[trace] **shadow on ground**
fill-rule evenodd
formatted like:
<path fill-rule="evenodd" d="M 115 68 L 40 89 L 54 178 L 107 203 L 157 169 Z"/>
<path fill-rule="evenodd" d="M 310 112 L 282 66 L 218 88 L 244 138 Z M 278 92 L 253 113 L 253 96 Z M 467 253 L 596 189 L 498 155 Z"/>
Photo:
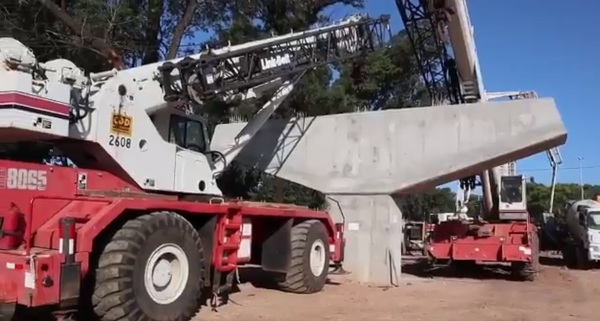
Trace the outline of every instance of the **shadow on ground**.
<path fill-rule="evenodd" d="M 457 266 L 441 266 L 433 268 L 429 267 L 425 258 L 421 257 L 412 257 L 403 257 L 403 262 L 402 273 L 422 278 L 432 278 L 436 277 L 453 278 L 486 279 L 498 279 L 516 281 L 521 281 L 521 279 L 515 277 L 511 274 L 510 267 L 506 265 L 486 265 L 464 264 Z M 563 267 L 564 263 L 561 256 L 549 255 L 546 253 L 542 253 L 539 258 L 539 262 L 541 266 L 546 266 Z"/>
<path fill-rule="evenodd" d="M 231 297 L 231 295 L 242 292 L 240 285 L 245 284 L 250 284 L 254 287 L 259 288 L 275 290 L 280 290 L 278 283 L 285 276 L 281 274 L 264 271 L 260 266 L 245 266 L 243 267 L 239 267 L 237 277 L 234 281 L 230 291 L 223 294 L 217 297 L 209 292 L 205 291 L 202 298 L 201 297 L 202 306 L 206 308 L 211 307 L 215 310 L 230 303 L 237 304 Z M 328 278 L 325 283 L 328 285 L 339 285 L 342 283 L 335 282 Z"/>
<path fill-rule="evenodd" d="M 252 284 L 254 287 L 277 290 L 279 289 L 278 282 L 282 281 L 284 276 L 283 274 L 265 271 L 260 267 L 248 266 L 250 267 L 239 267 L 239 283 L 243 284 L 248 283 Z M 340 283 L 332 281 L 329 277 L 326 282 L 327 285 L 340 285 Z"/>
<path fill-rule="evenodd" d="M 565 265 L 562 258 L 560 257 L 545 257 L 541 256 L 539 259 L 540 264 L 546 266 L 552 266 L 561 267 Z"/>
<path fill-rule="evenodd" d="M 477 265 L 473 264 L 457 266 L 443 266 L 429 267 L 423 262 L 416 262 L 403 265 L 402 273 L 422 278 L 438 278 L 469 279 L 488 280 L 492 279 L 514 281 L 521 281 L 521 279 L 513 276 L 510 271 L 510 268 L 506 266 L 490 265 Z"/>

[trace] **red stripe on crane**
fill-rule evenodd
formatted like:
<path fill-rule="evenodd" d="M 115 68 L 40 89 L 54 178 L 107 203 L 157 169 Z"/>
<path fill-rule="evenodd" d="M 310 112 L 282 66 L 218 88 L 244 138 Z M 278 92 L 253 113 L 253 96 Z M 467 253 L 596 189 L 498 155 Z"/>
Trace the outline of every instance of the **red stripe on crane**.
<path fill-rule="evenodd" d="M 57 114 L 64 116 L 69 116 L 70 108 L 69 104 L 52 100 L 29 94 L 13 91 L 9 91 L 7 92 L 0 92 L 0 105 L 10 105 L 23 106 L 21 107 L 36 109 Z"/>

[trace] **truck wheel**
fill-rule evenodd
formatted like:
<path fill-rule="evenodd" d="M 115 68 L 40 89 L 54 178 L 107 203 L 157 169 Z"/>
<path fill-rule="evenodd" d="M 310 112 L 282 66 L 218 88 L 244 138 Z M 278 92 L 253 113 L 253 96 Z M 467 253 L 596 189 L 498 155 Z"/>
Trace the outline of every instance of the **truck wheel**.
<path fill-rule="evenodd" d="M 589 267 L 588 253 L 588 249 L 582 246 L 580 246 L 575 249 L 576 268 L 582 270 L 587 270 Z"/>
<path fill-rule="evenodd" d="M 513 269 L 513 273 L 522 280 L 527 281 L 534 281 L 540 267 L 539 260 L 539 239 L 536 232 L 532 237 L 531 246 L 532 254 L 532 262 L 516 262 L 512 263 Z"/>
<path fill-rule="evenodd" d="M 577 260 L 576 258 L 577 256 L 575 252 L 576 251 L 575 247 L 569 244 L 564 244 L 561 250 L 561 252 L 563 260 L 565 266 L 571 269 L 572 269 L 576 268 L 577 264 Z"/>
<path fill-rule="evenodd" d="M 284 281 L 279 284 L 281 289 L 288 292 L 305 294 L 318 292 L 322 290 L 327 280 L 330 254 L 329 247 L 329 238 L 324 225 L 319 220 L 308 220 L 293 227 L 291 233 L 291 243 L 292 253 L 290 267 Z"/>
<path fill-rule="evenodd" d="M 202 277 L 205 266 L 201 241 L 198 233 L 187 220 L 175 213 L 167 212 L 157 212 L 148 215 L 144 215 L 129 221 L 114 235 L 101 254 L 96 272 L 96 284 L 92 299 L 94 311 L 102 321 L 133 321 L 142 320 L 165 321 L 186 321 L 191 319 L 199 308 Z"/>

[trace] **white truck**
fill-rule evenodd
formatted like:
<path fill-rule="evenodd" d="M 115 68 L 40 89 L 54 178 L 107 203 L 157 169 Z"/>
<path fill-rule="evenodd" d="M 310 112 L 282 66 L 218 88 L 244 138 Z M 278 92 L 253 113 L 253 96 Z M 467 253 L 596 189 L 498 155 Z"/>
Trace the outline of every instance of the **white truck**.
<path fill-rule="evenodd" d="M 566 206 L 566 228 L 568 236 L 562 247 L 563 258 L 568 265 L 578 268 L 585 268 L 592 262 L 600 261 L 600 202 L 597 200 L 586 199 L 582 200 L 568 202 Z"/>

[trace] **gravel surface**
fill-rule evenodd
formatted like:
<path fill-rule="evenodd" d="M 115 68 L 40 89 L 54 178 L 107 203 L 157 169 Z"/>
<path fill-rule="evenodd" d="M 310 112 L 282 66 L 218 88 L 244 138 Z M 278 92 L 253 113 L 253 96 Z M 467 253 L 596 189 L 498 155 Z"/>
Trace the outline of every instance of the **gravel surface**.
<path fill-rule="evenodd" d="M 408 275 L 404 276 L 401 286 L 392 288 L 372 286 L 349 281 L 347 276 L 332 277 L 332 284 L 326 286 L 323 292 L 311 295 L 296 295 L 252 286 L 249 282 L 240 286 L 241 291 L 232 295 L 229 303 L 214 312 L 207 308 L 202 308 L 195 320 L 212 321 L 222 320 L 267 321 L 284 321 L 329 320 L 362 321 L 368 320 L 389 321 L 405 320 L 418 321 L 443 320 L 447 321 L 482 320 L 531 321 L 591 320 L 597 318 L 598 302 L 600 295 L 600 270 L 576 271 L 554 266 L 543 266 L 535 282 L 524 282 L 510 281 L 500 277 L 470 278 L 434 277 L 425 278 Z"/>

